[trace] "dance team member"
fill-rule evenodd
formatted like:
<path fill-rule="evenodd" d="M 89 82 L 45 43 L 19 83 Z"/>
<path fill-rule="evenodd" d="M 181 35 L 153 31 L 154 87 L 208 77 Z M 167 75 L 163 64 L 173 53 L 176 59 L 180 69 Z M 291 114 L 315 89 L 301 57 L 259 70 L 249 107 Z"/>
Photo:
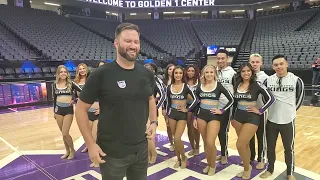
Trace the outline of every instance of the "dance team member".
<path fill-rule="evenodd" d="M 183 68 L 179 66 L 176 66 L 173 71 L 173 76 L 171 85 L 168 86 L 167 91 L 167 101 L 166 108 L 168 116 L 170 128 L 174 136 L 175 153 L 178 159 L 178 160 L 174 166 L 174 168 L 182 167 L 180 168 L 186 168 L 187 156 L 186 158 L 183 142 L 181 141 L 181 137 L 185 129 L 187 122 L 187 112 L 191 112 L 194 108 L 198 101 L 198 98 L 194 95 L 193 91 L 190 90 L 187 85 L 184 81 L 183 72 Z M 187 98 L 188 94 L 192 96 L 193 101 L 187 108 Z"/>
<path fill-rule="evenodd" d="M 73 140 L 69 133 L 73 118 L 74 111 L 73 106 L 73 102 L 74 90 L 81 91 L 81 88 L 75 83 L 71 79 L 68 69 L 63 65 L 59 65 L 56 72 L 56 79 L 52 86 L 54 114 L 54 117 L 56 120 L 59 128 L 62 133 L 64 145 L 65 145 L 66 153 L 60 158 L 65 159 L 73 159 L 75 154 L 74 143 L 73 145 Z"/>
<path fill-rule="evenodd" d="M 200 134 L 198 130 L 194 128 L 193 123 L 194 116 L 195 112 L 188 112 L 187 115 L 187 122 L 188 136 L 191 146 L 192 150 L 187 154 L 190 156 L 197 155 L 199 154 L 199 150 Z M 190 90 L 195 91 L 199 82 L 199 78 L 200 74 L 199 68 L 198 68 L 194 65 L 189 65 L 184 71 L 184 76 L 185 80 L 184 80 L 187 84 Z M 187 105 L 189 106 L 193 101 L 192 97 L 189 95 L 188 94 L 187 101 Z"/>
<path fill-rule="evenodd" d="M 165 88 L 166 88 L 161 79 L 156 75 L 158 71 L 158 69 L 156 65 L 152 63 L 148 63 L 148 64 L 143 65 L 150 70 L 154 75 L 156 85 L 154 90 L 154 94 L 153 94 L 156 101 L 157 111 L 157 116 L 159 115 L 158 110 L 161 106 L 162 107 L 166 98 L 166 92 Z M 148 142 L 148 148 L 149 154 L 148 152 L 149 162 L 151 164 L 155 163 L 157 156 L 156 148 L 155 139 L 149 139 Z M 157 98 L 157 96 L 159 93 L 159 98 Z M 148 126 L 150 122 L 148 120 Z"/>
<path fill-rule="evenodd" d="M 196 97 L 200 98 L 200 103 L 196 109 L 197 115 L 196 113 L 197 119 L 193 121 L 194 127 L 200 131 L 202 138 L 204 142 L 204 148 L 208 164 L 206 168 L 202 170 L 204 173 L 208 173 L 209 177 L 215 174 L 216 166 L 216 160 L 217 150 L 215 145 L 215 141 L 218 135 L 220 127 L 220 123 L 223 119 L 222 114 L 228 110 L 232 105 L 234 101 L 231 93 L 219 82 L 217 82 L 216 68 L 212 65 L 206 65 L 202 71 L 201 78 L 201 84 L 197 86 L 195 93 Z M 220 96 L 223 93 L 228 100 L 226 105 L 222 109 L 218 109 Z"/>
<path fill-rule="evenodd" d="M 270 106 L 266 128 L 267 140 L 267 147 L 268 151 L 267 155 L 268 161 L 268 167 L 266 171 L 259 177 L 263 178 L 267 178 L 273 174 L 274 170 L 274 165 L 276 157 L 275 155 L 276 144 L 279 132 L 281 136 L 284 149 L 285 158 L 285 162 L 287 166 L 287 174 L 288 180 L 293 180 L 296 178 L 293 176 L 294 168 L 294 148 L 295 130 L 295 126 L 296 112 L 301 106 L 305 97 L 304 84 L 302 80 L 291 72 L 288 72 L 288 63 L 286 57 L 283 55 L 276 55 L 272 60 L 273 71 L 274 69 L 275 73 L 266 80 L 265 84 L 267 87 L 274 95 L 276 100 L 274 104 Z"/>
<path fill-rule="evenodd" d="M 77 67 L 76 71 L 76 75 L 74 81 L 81 89 L 84 87 L 86 81 L 89 74 L 88 68 L 86 64 L 82 63 L 80 63 Z M 81 91 L 75 91 L 76 99 L 77 102 L 80 92 Z M 80 152 L 87 152 L 87 147 L 86 147 Z M 91 126 L 92 128 L 92 123 Z"/>
<path fill-rule="evenodd" d="M 266 125 L 267 111 L 266 111 L 260 116 L 261 120 L 257 131 L 256 134 L 258 141 L 258 160 L 257 158 L 258 163 L 255 168 L 259 170 L 263 169 L 265 164 L 265 158 L 267 149 L 266 134 Z M 264 82 L 269 76 L 263 71 L 261 71 L 261 67 L 263 63 L 262 56 L 258 54 L 255 53 L 250 56 L 249 61 L 253 68 L 255 72 L 257 79 L 258 83 L 264 83 Z M 255 134 L 251 140 L 250 141 L 250 145 L 251 157 L 250 159 L 252 163 L 255 159 L 256 154 L 255 147 Z M 258 102 L 257 100 L 257 105 L 259 108 L 263 106 L 263 102 L 262 95 L 259 95 Z"/>
<path fill-rule="evenodd" d="M 234 77 L 236 73 L 232 67 L 228 64 L 229 53 L 227 50 L 223 49 L 219 49 L 217 52 L 217 66 L 218 74 L 217 72 L 218 82 L 220 82 L 232 95 L 233 93 Z M 228 145 L 228 135 L 230 120 L 231 116 L 230 115 L 231 109 L 229 108 L 223 115 L 223 119 L 220 124 L 220 130 L 218 135 L 221 147 L 221 155 L 217 156 L 217 160 L 221 161 L 221 164 L 227 164 L 227 159 L 228 153 L 227 149 Z M 220 97 L 219 108 L 220 109 L 222 109 L 228 102 L 227 98 L 222 94 Z"/>
<path fill-rule="evenodd" d="M 167 132 L 170 144 L 169 150 L 172 152 L 173 150 L 174 152 L 173 135 L 171 129 L 169 125 L 168 117 L 166 113 L 166 109 L 165 104 L 167 104 L 165 100 L 163 107 L 162 105 L 162 115 L 163 115 L 166 122 L 167 128 Z M 171 84 L 172 80 L 172 73 L 175 66 L 174 64 L 168 64 L 166 68 L 165 75 L 164 74 L 164 79 L 163 81 L 167 90 L 167 87 Z"/>
<path fill-rule="evenodd" d="M 92 105 L 88 111 L 89 124 L 92 134 L 94 140 L 96 141 L 97 135 L 97 128 L 99 113 L 99 103 L 97 99 Z M 89 75 L 89 71 L 87 65 L 83 63 L 82 63 L 78 65 L 76 73 L 75 82 L 80 86 L 78 87 L 83 88 L 87 79 Z M 91 165 L 90 163 L 90 167 L 99 167 L 99 164 L 92 163 Z M 80 152 L 87 152 L 87 147 L 86 147 Z M 79 92 L 76 93 L 78 99 L 80 92 Z M 100 65 L 100 64 L 101 63 L 97 64 Z"/>
<path fill-rule="evenodd" d="M 268 108 L 275 101 L 273 96 L 262 83 L 257 82 L 255 73 L 250 63 L 247 63 L 240 66 L 239 71 L 236 78 L 236 83 L 234 87 L 234 97 L 235 101 L 233 111 L 233 125 L 236 131 L 238 138 L 236 144 L 239 154 L 243 162 L 244 171 L 236 175 L 241 178 L 244 179 L 249 179 L 251 175 L 252 168 L 250 164 L 250 152 L 249 143 L 252 138 L 256 132 L 261 122 L 261 116 Z M 261 94 L 266 102 L 261 108 L 257 108 L 257 101 L 260 94 Z"/>

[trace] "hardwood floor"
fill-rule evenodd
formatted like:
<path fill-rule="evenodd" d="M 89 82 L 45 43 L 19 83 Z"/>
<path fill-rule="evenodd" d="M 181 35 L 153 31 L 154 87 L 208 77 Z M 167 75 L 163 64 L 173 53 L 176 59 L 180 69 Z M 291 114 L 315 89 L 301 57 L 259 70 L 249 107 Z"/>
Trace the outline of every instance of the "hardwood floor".
<path fill-rule="evenodd" d="M 0 140 L 0 160 L 14 152 L 8 144 L 11 145 L 19 151 L 40 150 L 63 150 L 64 146 L 62 141 L 62 137 L 53 115 L 53 108 L 41 108 L 43 109 L 38 109 L 8 113 L 0 114 L 0 120 L 1 124 L 0 129 L 0 136 L 7 144 Z M 295 157 L 295 166 L 320 174 L 320 163 L 318 163 L 318 159 L 320 159 L 320 108 L 316 107 L 304 106 L 299 109 L 296 121 Z M 284 162 L 284 151 L 281 140 L 280 135 L 277 143 L 276 156 L 278 161 Z M 232 126 L 230 126 L 229 139 L 229 148 L 236 150 L 236 146 L 235 146 L 237 138 L 234 130 Z M 70 134 L 75 142 L 81 135 L 75 119 L 70 130 Z M 163 118 L 160 114 L 159 121 L 158 131 L 166 131 L 166 126 Z M 219 145 L 218 139 L 216 144 Z"/>

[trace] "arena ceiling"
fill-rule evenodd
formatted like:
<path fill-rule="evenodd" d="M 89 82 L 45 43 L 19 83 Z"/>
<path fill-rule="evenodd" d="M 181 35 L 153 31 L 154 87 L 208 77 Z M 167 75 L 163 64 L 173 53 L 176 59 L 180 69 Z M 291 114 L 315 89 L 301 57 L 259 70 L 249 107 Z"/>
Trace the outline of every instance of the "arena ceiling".
<path fill-rule="evenodd" d="M 177 11 L 194 10 L 198 11 L 219 10 L 219 11 L 226 10 L 234 10 L 236 9 L 247 10 L 251 8 L 257 9 L 261 8 L 265 8 L 269 7 L 282 5 L 283 6 L 289 4 L 295 0 L 213 0 L 215 5 L 214 6 L 190 7 L 175 7 L 153 8 L 124 8 L 113 6 L 109 6 L 101 4 L 86 2 L 86 0 L 31 0 L 32 4 L 40 4 L 38 5 L 48 4 L 65 5 L 86 8 L 98 9 L 107 11 L 124 12 L 122 13 L 129 12 L 150 12 L 156 9 L 161 12 L 168 11 Z M 139 1 L 137 0 L 122 0 L 125 1 Z M 90 0 L 93 1 L 104 1 L 102 0 Z M 152 0 L 150 1 L 156 1 Z M 142 0 L 145 1 L 147 0 Z M 171 0 L 174 1 L 176 0 Z"/>

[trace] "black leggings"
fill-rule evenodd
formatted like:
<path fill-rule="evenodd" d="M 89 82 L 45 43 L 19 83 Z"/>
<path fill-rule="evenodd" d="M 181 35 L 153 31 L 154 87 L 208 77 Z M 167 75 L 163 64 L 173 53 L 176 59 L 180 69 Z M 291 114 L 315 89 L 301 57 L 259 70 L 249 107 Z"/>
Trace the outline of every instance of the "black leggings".
<path fill-rule="evenodd" d="M 223 115 L 222 120 L 220 122 L 220 130 L 218 134 L 218 136 L 221 148 L 221 156 L 227 156 L 228 154 L 227 148 L 228 146 L 228 136 L 230 117 L 230 107 Z"/>
<path fill-rule="evenodd" d="M 265 132 L 266 126 L 266 113 L 265 113 L 261 115 L 260 123 L 257 130 L 256 134 L 258 142 L 258 162 L 263 162 L 265 161 L 266 147 L 267 149 L 266 144 L 266 136 Z M 251 161 L 254 161 L 256 156 L 255 145 L 255 134 L 252 139 L 250 141 Z"/>
<path fill-rule="evenodd" d="M 267 136 L 267 147 L 268 151 L 267 156 L 269 165 L 267 170 L 271 173 L 273 173 L 276 156 L 275 152 L 277 139 L 279 134 L 280 133 L 282 140 L 285 153 L 285 162 L 287 166 L 287 175 L 292 175 L 294 171 L 294 149 L 295 127 L 295 120 L 293 120 L 293 121 L 287 124 L 278 124 L 268 121 L 267 122 L 266 128 Z"/>

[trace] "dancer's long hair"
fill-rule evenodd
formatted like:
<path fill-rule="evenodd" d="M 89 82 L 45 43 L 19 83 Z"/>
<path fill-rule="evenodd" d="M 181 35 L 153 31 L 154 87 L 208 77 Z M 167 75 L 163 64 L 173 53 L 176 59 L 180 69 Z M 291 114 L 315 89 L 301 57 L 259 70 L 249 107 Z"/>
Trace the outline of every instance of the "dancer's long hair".
<path fill-rule="evenodd" d="M 244 67 L 248 67 L 250 70 L 252 74 L 251 75 L 249 82 L 250 84 L 248 90 L 250 90 L 252 86 L 256 81 L 257 77 L 253 68 L 250 63 L 245 63 L 241 65 L 236 75 L 236 82 L 234 88 L 235 91 L 237 91 L 237 89 L 239 85 L 239 84 L 243 82 L 243 78 L 241 76 L 241 71 L 242 71 Z"/>
<path fill-rule="evenodd" d="M 199 79 L 200 73 L 200 71 L 198 67 L 194 65 L 189 65 L 189 67 L 188 65 L 186 69 L 185 67 L 184 74 L 184 80 L 187 84 L 189 80 L 192 79 L 194 85 L 195 84 L 196 84 Z M 187 73 L 189 69 L 190 68 L 194 68 L 195 72 L 194 76 L 191 78 L 190 79 Z"/>
<path fill-rule="evenodd" d="M 79 70 L 81 65 L 82 66 L 86 69 L 86 71 L 85 75 L 87 79 L 89 72 L 87 65 L 83 63 L 81 63 L 77 66 L 76 75 L 74 81 L 74 82 L 78 84 L 80 82 L 81 76 Z"/>
<path fill-rule="evenodd" d="M 65 69 L 67 73 L 66 84 L 68 90 L 71 91 L 72 87 L 72 82 L 70 74 L 67 68 L 65 68 L 67 67 L 63 65 L 59 65 L 56 71 L 56 78 L 55 83 L 58 84 L 60 80 L 60 73 L 61 69 Z"/>
<path fill-rule="evenodd" d="M 212 68 L 214 71 L 214 81 L 217 81 L 217 70 L 215 66 L 213 65 L 207 65 L 202 69 L 201 74 L 200 80 L 201 84 L 205 85 L 207 82 L 206 83 L 205 73 L 208 68 Z"/>

